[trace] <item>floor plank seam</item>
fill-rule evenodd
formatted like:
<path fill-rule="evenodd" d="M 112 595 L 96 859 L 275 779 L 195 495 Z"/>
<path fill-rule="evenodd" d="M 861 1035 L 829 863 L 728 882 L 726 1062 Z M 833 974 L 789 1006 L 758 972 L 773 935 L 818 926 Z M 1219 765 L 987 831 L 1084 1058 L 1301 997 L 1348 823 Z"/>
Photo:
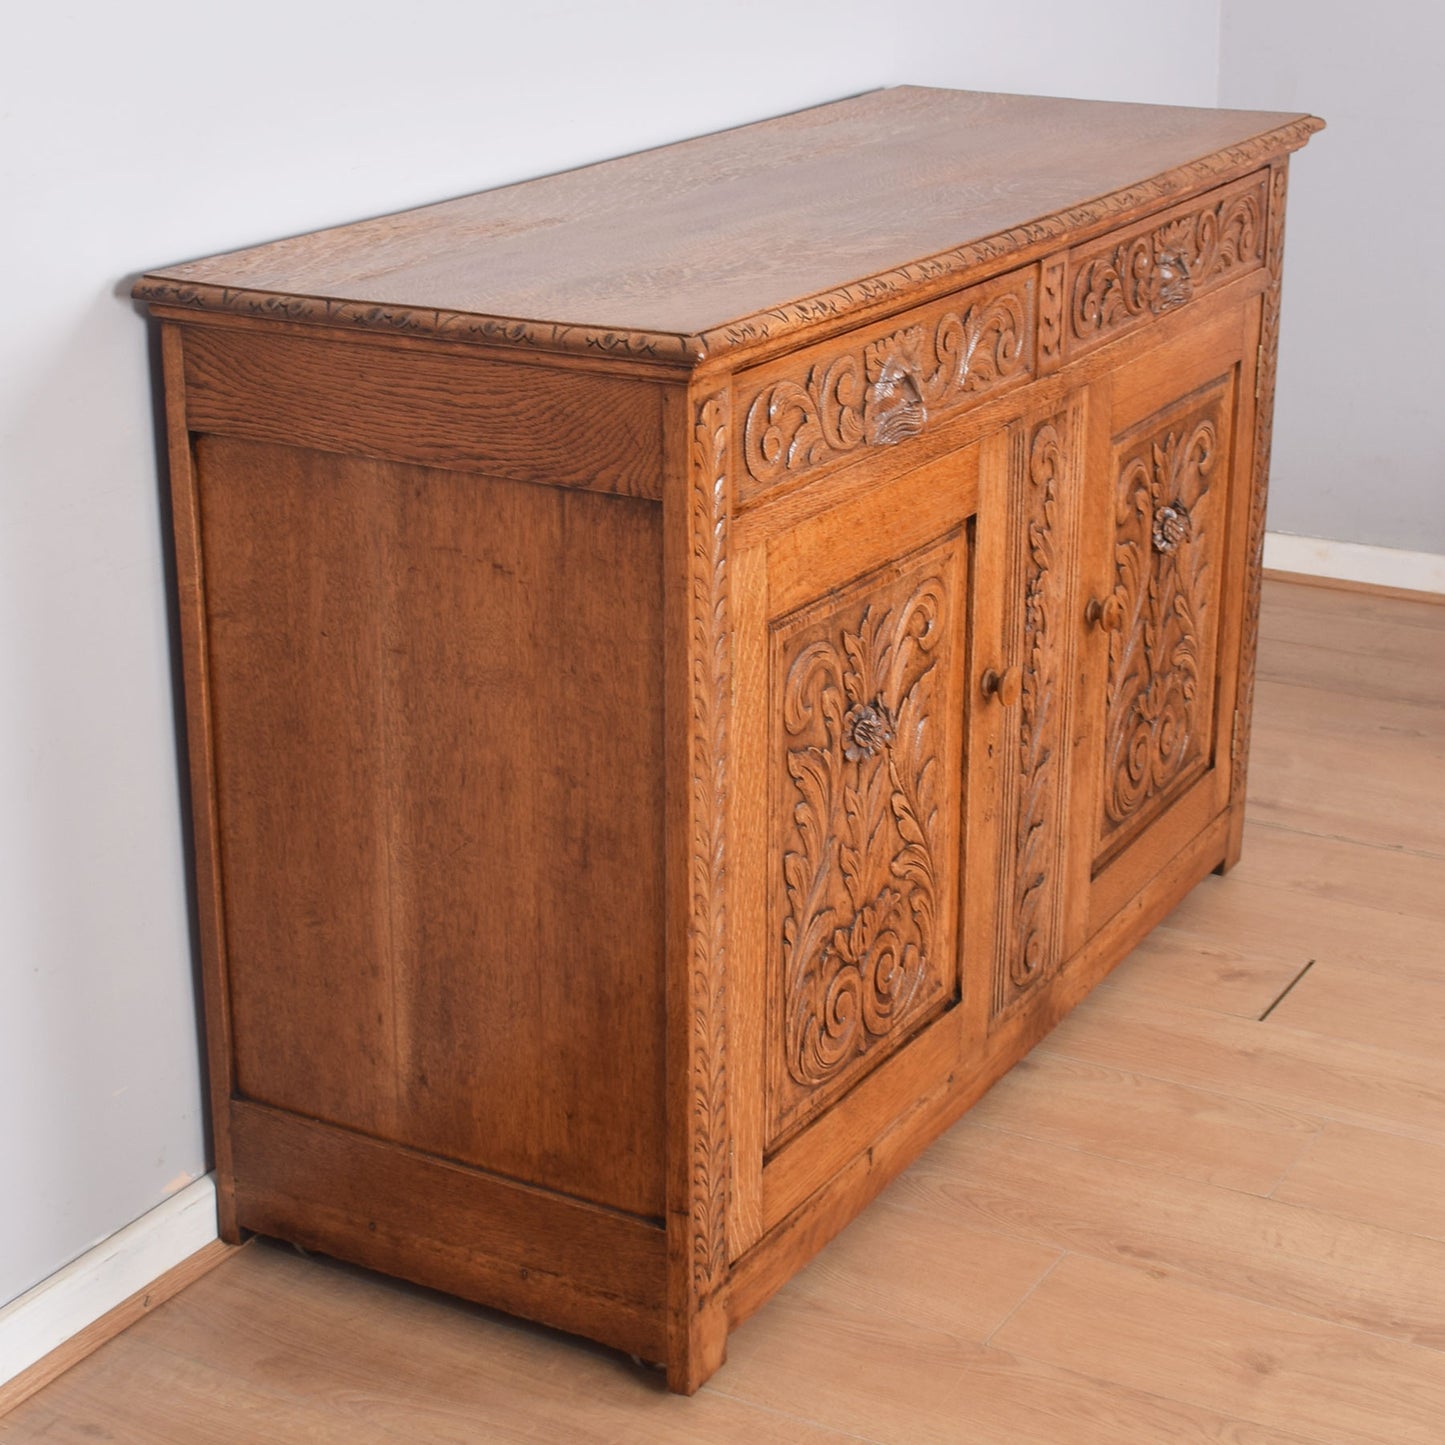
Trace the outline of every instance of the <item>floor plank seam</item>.
<path fill-rule="evenodd" d="M 1168 1395 L 1140 1386 L 1109 1379 L 1020 1350 L 1009 1350 L 1014 1358 L 1051 1370 L 1062 1370 L 1097 1387 L 1106 1396 L 1111 1392 L 1126 1390 L 1136 1397 L 1153 1401 L 1165 1406 L 1207 1413 L 1224 1425 L 1268 1432 L 1273 1445 L 1339 1445 L 1336 1441 L 1327 1440 L 1322 1437 L 1303 1435 L 1294 1430 L 1282 1431 L 1276 1426 L 1251 1416 L 1224 1413 L 1206 1400 L 1199 1400 L 1183 1395 Z"/>
<path fill-rule="evenodd" d="M 983 1348 L 991 1348 L 993 1340 L 1007 1325 L 1049 1278 L 1064 1260 L 1068 1258 L 1071 1251 L 1065 1249 L 1059 1251 L 1057 1257 L 1053 1260 L 1039 1277 L 995 1326 L 981 1343 Z"/>
<path fill-rule="evenodd" d="M 1310 958 L 1258 1017 L 1257 1022 L 1264 1022 L 1277 1007 L 1305 977 L 1318 961 L 1314 958 Z"/>
<path fill-rule="evenodd" d="M 1360 1111 L 1329 1112 L 1312 1099 L 1297 1103 L 1261 1104 L 1263 1108 L 1275 1107 L 1308 1118 L 1321 1124 L 1333 1124 L 1372 1130 L 1401 1139 L 1445 1149 L 1445 1127 L 1416 1126 Z M 1256 1103 L 1248 1094 L 1229 1093 L 1216 1086 L 1135 1069 L 1128 1071 L 1153 1082 L 1192 1089 L 1245 1104 Z M 1069 1051 L 1067 1047 L 1045 1042 L 1035 1047 L 1037 1053 L 1081 1063 L 1098 1065 L 1098 1060 Z M 1333 1036 L 1303 1030 L 1275 1021 L 1273 1029 L 1338 1046 L 1342 1041 Z M 1386 1059 L 1399 1059 L 1402 1055 L 1370 1044 L 1356 1043 L 1353 1047 L 1377 1053 Z M 1235 1019 L 1242 1023 L 1258 1022 L 1246 1016 L 1223 1014 L 1197 1008 L 1200 1013 L 1216 1017 Z M 1278 1097 L 1277 1092 L 1260 1086 L 1258 1092 Z M 1424 1056 L 1404 1056 L 1419 1063 Z M 1122 1069 L 1122 1064 L 1101 1065 Z M 990 1127 L 979 1121 L 976 1127 Z M 1181 1008 L 1193 1006 L 1174 1005 Z"/>
<path fill-rule="evenodd" d="M 1400 844 L 1385 844 L 1365 839 L 1318 832 L 1265 818 L 1250 817 L 1249 827 L 1339 843 L 1349 846 L 1364 848 L 1390 855 L 1403 855 L 1420 857 L 1431 861 L 1445 863 L 1445 855 L 1433 851 L 1416 849 Z M 1248 844 L 1246 840 L 1244 857 L 1248 858 Z"/>
<path fill-rule="evenodd" d="M 862 1434 L 788 1411 L 782 1410 L 721 1387 L 716 1382 L 723 1371 L 701 1386 L 698 1395 L 709 1395 L 759 1412 L 775 1419 L 803 1425 L 810 1429 L 865 1445 L 890 1445 L 889 1441 L 882 1437 Z"/>

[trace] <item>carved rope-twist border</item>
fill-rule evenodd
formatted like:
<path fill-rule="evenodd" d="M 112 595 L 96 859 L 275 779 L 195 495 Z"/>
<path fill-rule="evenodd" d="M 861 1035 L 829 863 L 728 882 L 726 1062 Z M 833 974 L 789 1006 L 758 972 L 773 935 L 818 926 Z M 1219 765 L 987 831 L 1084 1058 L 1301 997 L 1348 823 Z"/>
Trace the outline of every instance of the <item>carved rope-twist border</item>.
<path fill-rule="evenodd" d="M 728 398 L 724 391 L 700 401 L 693 430 L 689 517 L 690 830 L 689 945 L 692 1123 L 690 1152 L 692 1278 L 700 1296 L 719 1284 L 727 1267 L 726 1216 L 729 1167 L 726 1062 L 726 1014 L 725 801 L 728 719 L 727 468 Z"/>
<path fill-rule="evenodd" d="M 1269 284 L 1263 298 L 1254 427 L 1246 580 L 1237 701 L 1238 723 L 1233 746 L 1230 798 L 1236 804 L 1243 801 L 1251 737 L 1261 600 L 1268 483 L 1271 455 L 1272 421 L 1278 353 L 1287 172 L 1287 164 L 1281 160 L 1272 171 L 1268 218 L 1267 265 Z"/>

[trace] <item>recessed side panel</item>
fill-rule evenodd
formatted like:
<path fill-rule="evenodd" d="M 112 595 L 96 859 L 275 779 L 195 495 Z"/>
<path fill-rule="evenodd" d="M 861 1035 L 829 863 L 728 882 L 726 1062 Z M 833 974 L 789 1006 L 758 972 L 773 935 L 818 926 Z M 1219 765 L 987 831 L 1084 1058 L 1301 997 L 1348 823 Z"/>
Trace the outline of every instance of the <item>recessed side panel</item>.
<path fill-rule="evenodd" d="M 663 1214 L 661 510 L 650 501 L 205 435 L 197 443 L 223 890 L 237 1084 L 242 1097 L 647 1217 Z"/>

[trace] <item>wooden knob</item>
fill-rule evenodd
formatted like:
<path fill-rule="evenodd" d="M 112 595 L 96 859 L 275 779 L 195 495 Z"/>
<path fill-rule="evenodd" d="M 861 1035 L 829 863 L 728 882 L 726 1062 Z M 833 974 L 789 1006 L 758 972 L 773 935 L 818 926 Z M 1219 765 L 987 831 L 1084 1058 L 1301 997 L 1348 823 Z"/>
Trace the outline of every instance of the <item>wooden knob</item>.
<path fill-rule="evenodd" d="M 1122 603 L 1116 594 L 1110 594 L 1105 600 L 1093 599 L 1086 606 L 1084 615 L 1086 623 L 1098 627 L 1107 632 L 1119 631 L 1124 621 L 1124 609 Z"/>
<path fill-rule="evenodd" d="M 1001 673 L 992 668 L 986 670 L 982 676 L 980 686 L 983 697 L 996 700 L 1005 707 L 1011 707 L 1018 701 L 1021 693 L 1022 680 L 1020 668 L 1016 666 L 1007 668 Z"/>

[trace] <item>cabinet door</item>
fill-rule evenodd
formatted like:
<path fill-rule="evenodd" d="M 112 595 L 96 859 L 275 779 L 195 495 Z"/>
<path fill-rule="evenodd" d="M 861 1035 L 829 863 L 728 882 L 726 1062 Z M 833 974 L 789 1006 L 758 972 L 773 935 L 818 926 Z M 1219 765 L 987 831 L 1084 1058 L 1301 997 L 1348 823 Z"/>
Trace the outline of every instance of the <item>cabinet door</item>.
<path fill-rule="evenodd" d="M 1089 856 L 1089 932 L 1105 923 L 1228 805 L 1248 466 L 1253 402 L 1254 306 L 1218 308 L 1203 323 L 1121 366 L 1093 387 L 1082 558 L 1089 588 L 1080 621 L 1085 630 L 1084 743 L 1078 754 L 1073 843 Z"/>
<path fill-rule="evenodd" d="M 963 829 L 964 673 L 968 661 L 978 460 L 976 447 L 945 457 L 745 548 L 735 556 L 734 808 L 730 824 L 733 969 L 730 990 L 736 1047 L 730 1063 L 736 1140 L 733 1251 L 739 1254 L 876 1138 L 911 1102 L 937 1087 L 957 1059 L 961 898 L 969 894 Z"/>

